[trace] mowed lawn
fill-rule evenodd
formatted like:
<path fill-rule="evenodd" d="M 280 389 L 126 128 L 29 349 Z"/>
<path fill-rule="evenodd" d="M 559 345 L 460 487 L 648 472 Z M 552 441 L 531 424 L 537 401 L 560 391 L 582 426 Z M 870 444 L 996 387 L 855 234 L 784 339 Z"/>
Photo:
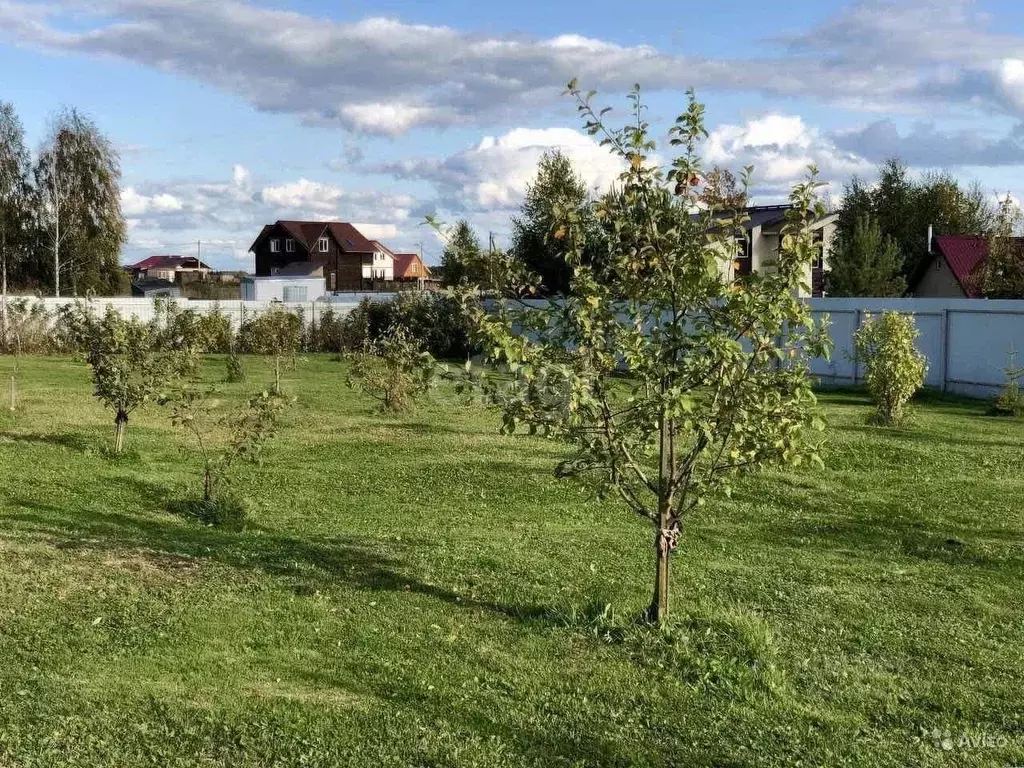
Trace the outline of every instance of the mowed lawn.
<path fill-rule="evenodd" d="M 647 604 L 653 577 L 651 531 L 616 504 L 551 474 L 560 446 L 537 438 L 499 436 L 497 415 L 441 390 L 411 414 L 380 416 L 368 397 L 346 388 L 343 363 L 314 355 L 285 376 L 285 388 L 298 398 L 262 468 L 242 467 L 236 487 L 251 501 L 251 527 L 241 534 L 206 528 L 168 511 L 198 483 L 198 462 L 157 405 L 135 415 L 127 431 L 131 456 L 114 462 L 104 454 L 113 421 L 92 398 L 87 367 L 70 359 L 22 358 L 19 412 L 0 415 L 0 766 L 763 766 L 1024 765 L 1024 422 L 985 417 L 985 404 L 935 398 L 919 403 L 911 428 L 894 432 L 866 425 L 871 408 L 860 393 L 823 395 L 829 426 L 825 471 L 767 472 L 744 479 L 731 501 L 714 502 L 689 526 L 674 565 L 674 622 L 664 631 L 631 627 L 631 618 Z M 224 387 L 237 397 L 271 378 L 265 361 L 248 358 L 249 382 Z M 224 360 L 210 359 L 206 380 L 223 378 Z M 4 390 L 12 359 L 1 358 Z"/>

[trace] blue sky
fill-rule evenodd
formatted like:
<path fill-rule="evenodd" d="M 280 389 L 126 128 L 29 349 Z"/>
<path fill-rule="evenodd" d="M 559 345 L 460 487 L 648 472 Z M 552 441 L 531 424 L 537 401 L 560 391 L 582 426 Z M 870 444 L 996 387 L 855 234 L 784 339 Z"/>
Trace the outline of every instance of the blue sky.
<path fill-rule="evenodd" d="M 631 82 L 646 86 L 652 121 L 664 130 L 692 84 L 708 107 L 707 161 L 734 167 L 755 164 L 755 195 L 760 202 L 780 200 L 808 162 L 816 161 L 835 196 L 853 173 L 869 177 L 879 160 L 898 153 L 916 170 L 947 169 L 996 193 L 1024 196 L 1024 4 L 1010 0 L 860 0 L 852 2 L 654 2 L 633 6 L 619 2 L 387 2 L 135 0 L 0 1 L 0 99 L 14 102 L 34 147 L 44 137 L 49 114 L 66 103 L 89 113 L 120 149 L 123 167 L 123 209 L 131 227 L 125 260 L 162 252 L 194 252 L 197 239 L 204 242 L 204 256 L 219 268 L 249 267 L 247 247 L 264 222 L 283 217 L 349 220 L 400 250 L 423 244 L 428 260 L 436 260 L 440 245 L 420 223 L 426 213 L 469 217 L 481 231 L 504 235 L 541 151 L 550 146 L 563 147 L 592 186 L 605 187 L 618 171 L 613 160 L 580 131 L 573 106 L 558 95 L 570 75 L 601 92 L 599 99 L 619 108 Z"/>

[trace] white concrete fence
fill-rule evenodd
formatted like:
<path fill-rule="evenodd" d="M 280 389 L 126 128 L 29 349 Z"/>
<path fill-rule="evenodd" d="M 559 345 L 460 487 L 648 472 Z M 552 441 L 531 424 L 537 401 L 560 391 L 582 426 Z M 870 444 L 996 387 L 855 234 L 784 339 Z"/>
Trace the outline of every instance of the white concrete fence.
<path fill-rule="evenodd" d="M 333 295 L 329 301 L 312 301 L 280 304 L 280 302 L 264 301 L 164 299 L 175 303 L 178 307 L 204 314 L 218 310 L 228 317 L 236 330 L 240 327 L 243 317 L 252 317 L 265 311 L 275 303 L 300 314 L 308 324 L 315 324 L 327 310 L 343 315 L 356 308 L 363 297 L 369 297 L 375 300 L 386 301 L 393 299 L 397 293 L 344 293 Z M 42 297 L 29 297 L 29 301 L 42 303 L 51 315 L 61 306 L 81 302 L 101 314 L 109 305 L 123 315 L 131 315 L 146 323 L 156 317 L 156 298 L 98 297 L 87 299 Z M 21 300 L 27 297 L 9 297 L 9 301 Z"/>
<path fill-rule="evenodd" d="M 928 358 L 927 385 L 940 390 L 980 397 L 993 396 L 1005 382 L 1004 370 L 1013 351 L 1020 352 L 1019 364 L 1024 364 L 1024 301 L 955 299 L 904 299 L 826 298 L 809 300 L 815 315 L 829 314 L 834 348 L 831 360 L 813 360 L 812 370 L 825 384 L 846 385 L 862 383 L 864 368 L 854 357 L 853 334 L 867 315 L 890 311 L 912 314 L 920 331 L 918 347 Z M 322 301 L 285 304 L 291 310 L 301 312 L 307 323 L 316 324 L 328 307 L 335 313 L 348 314 L 365 295 L 378 300 L 391 300 L 395 294 L 335 294 L 329 302 Z M 243 316 L 252 316 L 267 309 L 273 302 L 207 301 L 177 299 L 178 306 L 206 313 L 216 308 L 228 316 L 237 329 Z M 153 298 L 93 298 L 88 301 L 98 312 L 108 305 L 146 321 L 156 316 Z M 74 299 L 33 299 L 43 302 L 50 312 Z"/>
<path fill-rule="evenodd" d="M 913 315 L 920 334 L 917 347 L 928 359 L 926 385 L 939 390 L 979 397 L 994 396 L 1005 382 L 1004 368 L 1009 364 L 1011 352 L 1020 353 L 1017 364 L 1024 364 L 1024 300 L 823 298 L 809 300 L 815 315 L 828 314 L 831 322 L 830 331 L 835 346 L 830 361 L 815 360 L 811 370 L 825 382 L 839 385 L 860 383 L 864 374 L 863 366 L 855 359 L 852 336 L 863 322 L 865 315 L 891 311 Z"/>

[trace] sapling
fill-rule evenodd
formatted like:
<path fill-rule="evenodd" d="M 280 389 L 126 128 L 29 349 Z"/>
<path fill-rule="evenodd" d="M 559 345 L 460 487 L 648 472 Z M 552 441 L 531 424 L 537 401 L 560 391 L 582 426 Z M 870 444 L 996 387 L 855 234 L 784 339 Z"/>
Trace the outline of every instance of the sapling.
<path fill-rule="evenodd" d="M 214 386 L 202 388 L 189 382 L 170 390 L 160 397 L 161 404 L 169 406 L 172 424 L 183 429 L 190 437 L 201 459 L 203 468 L 202 517 L 209 522 L 240 525 L 242 521 L 235 518 L 224 520 L 224 510 L 238 510 L 244 516 L 240 502 L 228 493 L 232 470 L 238 460 L 243 459 L 259 463 L 264 449 L 278 429 L 280 415 L 290 401 L 270 390 L 254 394 L 240 406 L 233 409 L 224 409 L 219 390 Z"/>
<path fill-rule="evenodd" d="M 555 470 L 561 476 L 586 476 L 652 526 L 656 568 L 653 595 L 646 617 L 660 623 L 668 616 L 670 564 L 685 527 L 714 493 L 728 497 L 734 474 L 768 464 L 820 463 L 814 433 L 821 428 L 807 365 L 808 357 L 828 355 L 830 339 L 798 296 L 816 252 L 812 224 L 824 214 L 814 170 L 793 189 L 773 269 L 733 278 L 728 268 L 747 219 L 743 211 L 722 203 L 700 204 L 703 182 L 700 143 L 706 136 L 703 107 L 692 97 L 671 131 L 669 143 L 683 152 L 665 168 L 658 159 L 638 88 L 631 93 L 632 119 L 624 128 L 612 130 L 573 81 L 569 87 L 591 135 L 598 135 L 625 169 L 615 190 L 597 203 L 595 213 L 608 238 L 599 265 L 591 257 L 588 227 L 577 206 L 554 204 L 549 237 L 557 240 L 571 272 L 567 295 L 557 301 L 501 299 L 485 304 L 467 293 L 464 298 L 490 369 L 499 374 L 482 380 L 487 396 L 502 409 L 506 432 L 524 427 L 563 439 L 571 451 Z M 537 284 L 512 273 L 500 288 L 502 297 L 521 297 L 537 292 Z M 743 174 L 744 198 L 751 168 Z"/>
<path fill-rule="evenodd" d="M 352 355 L 347 382 L 350 387 L 357 387 L 378 401 L 381 411 L 394 412 L 409 410 L 418 394 L 427 392 L 434 383 L 439 367 L 434 358 L 401 327 L 396 325 L 379 340 L 365 343 L 362 351 Z"/>
<path fill-rule="evenodd" d="M 162 352 L 157 348 L 152 328 L 133 317 L 125 318 L 109 306 L 100 319 L 83 312 L 81 331 L 86 350 L 86 358 L 92 369 L 95 397 L 115 413 L 115 435 L 113 452 L 116 456 L 122 452 L 130 415 L 154 396 L 158 389 L 176 376 L 182 367 L 175 352 Z"/>
<path fill-rule="evenodd" d="M 295 357 L 301 348 L 303 324 L 301 317 L 278 304 L 274 304 L 265 312 L 243 323 L 240 333 L 240 340 L 249 351 L 273 358 L 274 370 L 274 390 L 276 394 L 281 395 L 281 372 L 283 361 L 288 360 L 294 365 Z"/>

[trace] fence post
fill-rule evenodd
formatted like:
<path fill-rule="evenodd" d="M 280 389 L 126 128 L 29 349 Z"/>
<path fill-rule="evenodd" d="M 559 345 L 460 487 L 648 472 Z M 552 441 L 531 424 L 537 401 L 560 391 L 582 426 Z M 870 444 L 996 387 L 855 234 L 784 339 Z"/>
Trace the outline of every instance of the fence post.
<path fill-rule="evenodd" d="M 856 333 L 860 328 L 861 324 L 861 309 L 858 307 L 855 311 L 855 320 L 853 332 L 850 339 L 850 344 L 853 351 L 852 359 L 853 367 L 853 384 L 856 386 L 858 382 L 859 364 L 856 345 L 854 338 Z"/>
<path fill-rule="evenodd" d="M 941 334 L 940 332 L 941 370 L 942 374 L 941 383 L 941 391 L 946 393 L 948 384 L 949 338 L 949 309 L 945 307 L 942 311 Z"/>

